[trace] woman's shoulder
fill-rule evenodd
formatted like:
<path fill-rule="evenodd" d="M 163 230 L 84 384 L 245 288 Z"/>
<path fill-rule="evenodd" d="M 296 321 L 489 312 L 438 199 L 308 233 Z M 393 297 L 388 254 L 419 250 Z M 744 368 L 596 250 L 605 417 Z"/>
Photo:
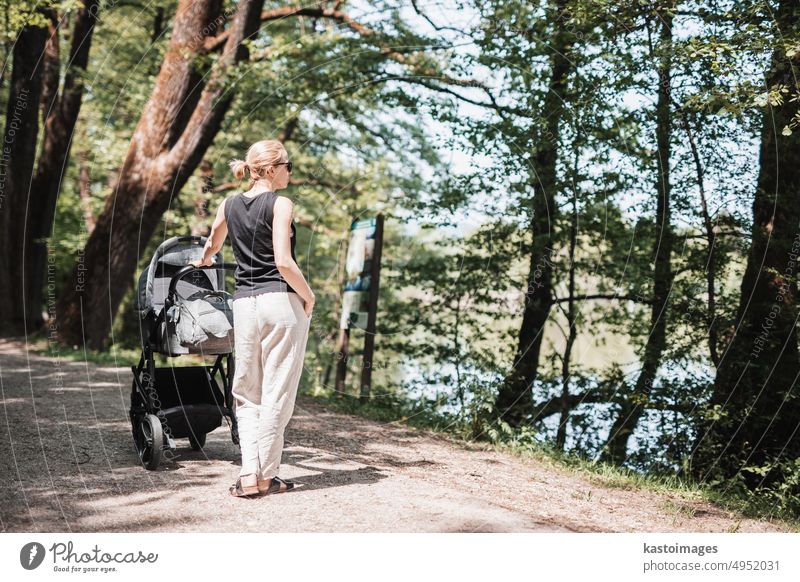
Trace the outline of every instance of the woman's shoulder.
<path fill-rule="evenodd" d="M 220 204 L 223 210 L 223 214 L 226 220 L 228 220 L 228 211 L 231 206 L 234 199 L 238 197 L 242 193 L 235 193 L 223 199 L 223 200 Z"/>
<path fill-rule="evenodd" d="M 274 196 L 273 212 L 278 214 L 278 212 L 291 214 L 293 210 L 293 203 L 291 199 L 285 196 L 276 194 Z"/>

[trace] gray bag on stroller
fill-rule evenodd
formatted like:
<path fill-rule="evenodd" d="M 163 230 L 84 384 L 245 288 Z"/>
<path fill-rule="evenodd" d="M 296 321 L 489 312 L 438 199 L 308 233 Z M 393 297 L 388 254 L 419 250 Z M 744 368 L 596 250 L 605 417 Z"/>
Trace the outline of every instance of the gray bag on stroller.
<path fill-rule="evenodd" d="M 208 350 L 216 340 L 222 339 L 224 344 L 233 329 L 233 319 L 232 298 L 223 291 L 198 291 L 171 307 L 167 315 L 167 321 L 174 323 L 174 333 L 181 346 L 188 347 L 194 347 L 198 344 L 206 342 L 205 346 Z"/>
<path fill-rule="evenodd" d="M 190 261 L 203 258 L 205 237 L 172 237 L 160 245 L 147 268 L 142 271 L 139 281 L 139 290 L 136 305 L 143 323 L 143 330 L 146 335 L 154 334 L 154 351 L 170 356 L 186 354 L 228 354 L 234 351 L 234 338 L 232 304 L 232 295 L 225 290 L 224 270 L 209 268 L 198 269 L 186 268 Z M 217 254 L 217 262 L 222 265 L 222 256 Z"/>

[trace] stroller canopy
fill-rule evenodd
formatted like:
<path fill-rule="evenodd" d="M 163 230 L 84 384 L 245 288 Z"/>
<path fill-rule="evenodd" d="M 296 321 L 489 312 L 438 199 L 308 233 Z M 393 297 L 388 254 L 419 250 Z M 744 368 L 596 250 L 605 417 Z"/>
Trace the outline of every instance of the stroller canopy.
<path fill-rule="evenodd" d="M 163 308 L 169 291 L 170 279 L 191 261 L 202 259 L 207 237 L 197 236 L 182 236 L 169 238 L 157 248 L 148 267 L 141 272 L 138 282 L 138 291 L 134 305 L 143 319 L 150 311 L 157 315 Z M 200 290 L 225 291 L 225 271 L 220 269 L 204 269 L 191 272 L 178 281 L 176 288 L 179 297 L 185 298 Z M 218 264 L 222 263 L 221 252 L 214 256 Z"/>

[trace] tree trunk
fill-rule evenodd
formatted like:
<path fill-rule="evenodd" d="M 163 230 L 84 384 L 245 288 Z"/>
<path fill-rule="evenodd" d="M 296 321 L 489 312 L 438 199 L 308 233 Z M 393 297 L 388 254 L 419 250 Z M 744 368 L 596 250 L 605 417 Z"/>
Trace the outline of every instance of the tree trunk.
<path fill-rule="evenodd" d="M 42 149 L 32 187 L 32 194 L 36 199 L 37 212 L 31 214 L 25 261 L 28 268 L 28 277 L 30 284 L 27 297 L 32 298 L 27 304 L 27 319 L 29 329 L 36 329 L 43 324 L 42 315 L 43 288 L 47 266 L 47 256 L 48 238 L 52 232 L 56 206 L 63 176 L 66 172 L 74 129 L 80 112 L 83 94 L 83 80 L 79 78 L 86 71 L 99 2 L 99 0 L 83 0 L 83 7 L 76 12 L 69 62 L 61 94 L 57 95 L 57 87 L 48 87 L 49 103 L 46 113 Z M 59 79 L 56 60 L 55 79 Z"/>
<path fill-rule="evenodd" d="M 26 218 L 32 211 L 29 194 L 39 128 L 38 117 L 41 102 L 43 67 L 40 65 L 48 38 L 48 28 L 25 26 L 14 43 L 13 62 L 7 107 L 3 146 L 0 156 L 0 264 L 0 298 L 0 325 L 5 333 L 23 333 L 25 326 L 25 305 L 31 301 L 25 291 L 25 272 L 23 259 L 25 244 Z"/>
<path fill-rule="evenodd" d="M 674 276 L 671 269 L 672 237 L 670 207 L 670 146 L 672 129 L 670 104 L 671 78 L 673 2 L 669 2 L 664 10 L 659 11 L 660 33 L 658 76 L 658 97 L 656 109 L 657 171 L 657 195 L 654 250 L 655 260 L 650 331 L 645 346 L 641 369 L 632 394 L 622 402 L 601 455 L 601 461 L 619 465 L 626 461 L 629 439 L 645 410 L 661 361 L 662 354 L 666 346 L 667 303 Z"/>
<path fill-rule="evenodd" d="M 208 236 L 210 229 L 210 225 L 207 220 L 209 216 L 209 206 L 207 198 L 207 194 L 214 191 L 214 177 L 212 164 L 208 160 L 203 160 L 200 165 L 200 188 L 193 200 L 194 212 L 191 222 L 191 234 L 195 236 Z"/>
<path fill-rule="evenodd" d="M 781 479 L 780 470 L 772 470 L 776 461 L 796 459 L 800 453 L 800 399 L 797 387 L 800 364 L 796 323 L 798 317 L 797 298 L 798 255 L 800 251 L 800 134 L 796 128 L 789 136 L 781 133 L 798 112 L 798 102 L 789 100 L 789 95 L 796 94 L 800 62 L 798 55 L 787 56 L 783 42 L 779 36 L 766 79 L 767 88 L 788 87 L 790 92 L 781 103 L 768 105 L 763 115 L 758 183 L 753 205 L 752 241 L 742 282 L 735 334 L 721 359 L 708 412 L 699 424 L 690 468 L 696 477 L 729 479 L 741 472 L 746 465 L 771 468 L 765 475 L 742 471 L 746 485 L 752 488 Z M 800 25 L 800 5 L 793 1 L 782 0 L 777 11 L 776 25 L 781 33 L 794 30 Z"/>
<path fill-rule="evenodd" d="M 572 214 L 570 228 L 569 251 L 568 298 L 568 305 L 566 313 L 568 328 L 564 353 L 562 357 L 562 376 L 561 413 L 556 438 L 556 446 L 557 450 L 563 450 L 566 443 L 567 431 L 571 409 L 569 398 L 570 394 L 569 383 L 571 377 L 570 366 L 572 352 L 577 336 L 577 313 L 575 292 L 576 286 L 576 269 L 575 260 L 577 241 L 578 213 L 578 183 L 573 178 Z M 575 158 L 575 170 L 577 174 L 578 152 L 576 147 Z"/>
<path fill-rule="evenodd" d="M 41 107 L 42 119 L 46 121 L 48 117 L 55 111 L 54 107 L 58 94 L 60 71 L 59 19 L 56 11 L 48 8 L 48 16 L 49 20 L 48 29 L 48 39 L 45 46 L 43 62 L 41 99 Z"/>
<path fill-rule="evenodd" d="M 181 0 L 176 13 L 169 47 L 150 98 L 134 133 L 113 194 L 109 197 L 85 248 L 72 273 L 72 284 L 64 290 L 59 300 L 58 319 L 62 341 L 78 344 L 85 342 L 93 349 L 105 349 L 115 315 L 124 295 L 132 285 L 137 264 L 148 242 L 159 224 L 163 214 L 199 163 L 216 134 L 234 93 L 225 84 L 227 68 L 248 56 L 247 50 L 242 41 L 258 31 L 263 0 L 239 1 L 221 57 L 204 88 L 201 84 L 202 71 L 197 71 L 195 64 L 207 36 L 218 32 L 222 3 L 216 0 Z"/>
<path fill-rule="evenodd" d="M 79 193 L 85 229 L 90 234 L 94 230 L 95 222 L 95 217 L 93 213 L 91 202 L 91 179 L 88 161 L 88 154 L 85 150 L 79 153 Z"/>
<path fill-rule="evenodd" d="M 681 111 L 681 118 L 686 131 L 688 144 L 690 148 L 696 171 L 703 221 L 709 248 L 706 269 L 706 284 L 708 297 L 707 308 L 708 343 L 710 357 L 715 367 L 719 366 L 720 357 L 718 351 L 719 338 L 716 309 L 716 275 L 717 253 L 716 245 L 717 235 L 708 208 L 705 186 L 704 172 L 697 145 L 694 139 L 690 124 L 684 111 Z"/>
<path fill-rule="evenodd" d="M 155 9 L 155 13 L 153 21 L 153 27 L 151 35 L 151 43 L 154 43 L 158 41 L 164 29 L 165 11 L 164 6 L 156 6 Z"/>
<path fill-rule="evenodd" d="M 499 389 L 495 404 L 495 414 L 512 426 L 520 426 L 533 411 L 532 386 L 537 376 L 540 351 L 545 328 L 553 302 L 552 286 L 554 233 L 553 228 L 556 218 L 557 208 L 555 202 L 557 179 L 556 171 L 560 130 L 564 105 L 564 92 L 571 65 L 568 55 L 573 35 L 560 27 L 554 38 L 551 59 L 551 75 L 541 117 L 546 120 L 541 140 L 532 159 L 532 174 L 538 180 L 533 187 L 531 233 L 533 238 L 522 323 L 518 336 L 518 345 L 512 368 Z M 555 4 L 560 19 L 566 16 L 567 0 L 557 0 Z"/>

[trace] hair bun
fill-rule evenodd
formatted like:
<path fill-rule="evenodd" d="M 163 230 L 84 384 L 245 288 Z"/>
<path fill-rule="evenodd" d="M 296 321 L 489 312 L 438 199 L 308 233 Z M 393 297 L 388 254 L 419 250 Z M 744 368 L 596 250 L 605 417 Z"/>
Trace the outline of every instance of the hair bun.
<path fill-rule="evenodd" d="M 235 159 L 230 162 L 230 166 L 234 176 L 238 179 L 243 179 L 246 173 L 250 174 L 251 183 L 266 176 L 266 169 L 270 166 L 280 162 L 288 155 L 283 145 L 278 140 L 263 140 L 254 143 L 248 149 L 245 160 Z"/>
<path fill-rule="evenodd" d="M 235 178 L 240 179 L 244 178 L 246 172 L 251 173 L 250 167 L 244 160 L 235 159 L 230 162 L 230 167 Z"/>

